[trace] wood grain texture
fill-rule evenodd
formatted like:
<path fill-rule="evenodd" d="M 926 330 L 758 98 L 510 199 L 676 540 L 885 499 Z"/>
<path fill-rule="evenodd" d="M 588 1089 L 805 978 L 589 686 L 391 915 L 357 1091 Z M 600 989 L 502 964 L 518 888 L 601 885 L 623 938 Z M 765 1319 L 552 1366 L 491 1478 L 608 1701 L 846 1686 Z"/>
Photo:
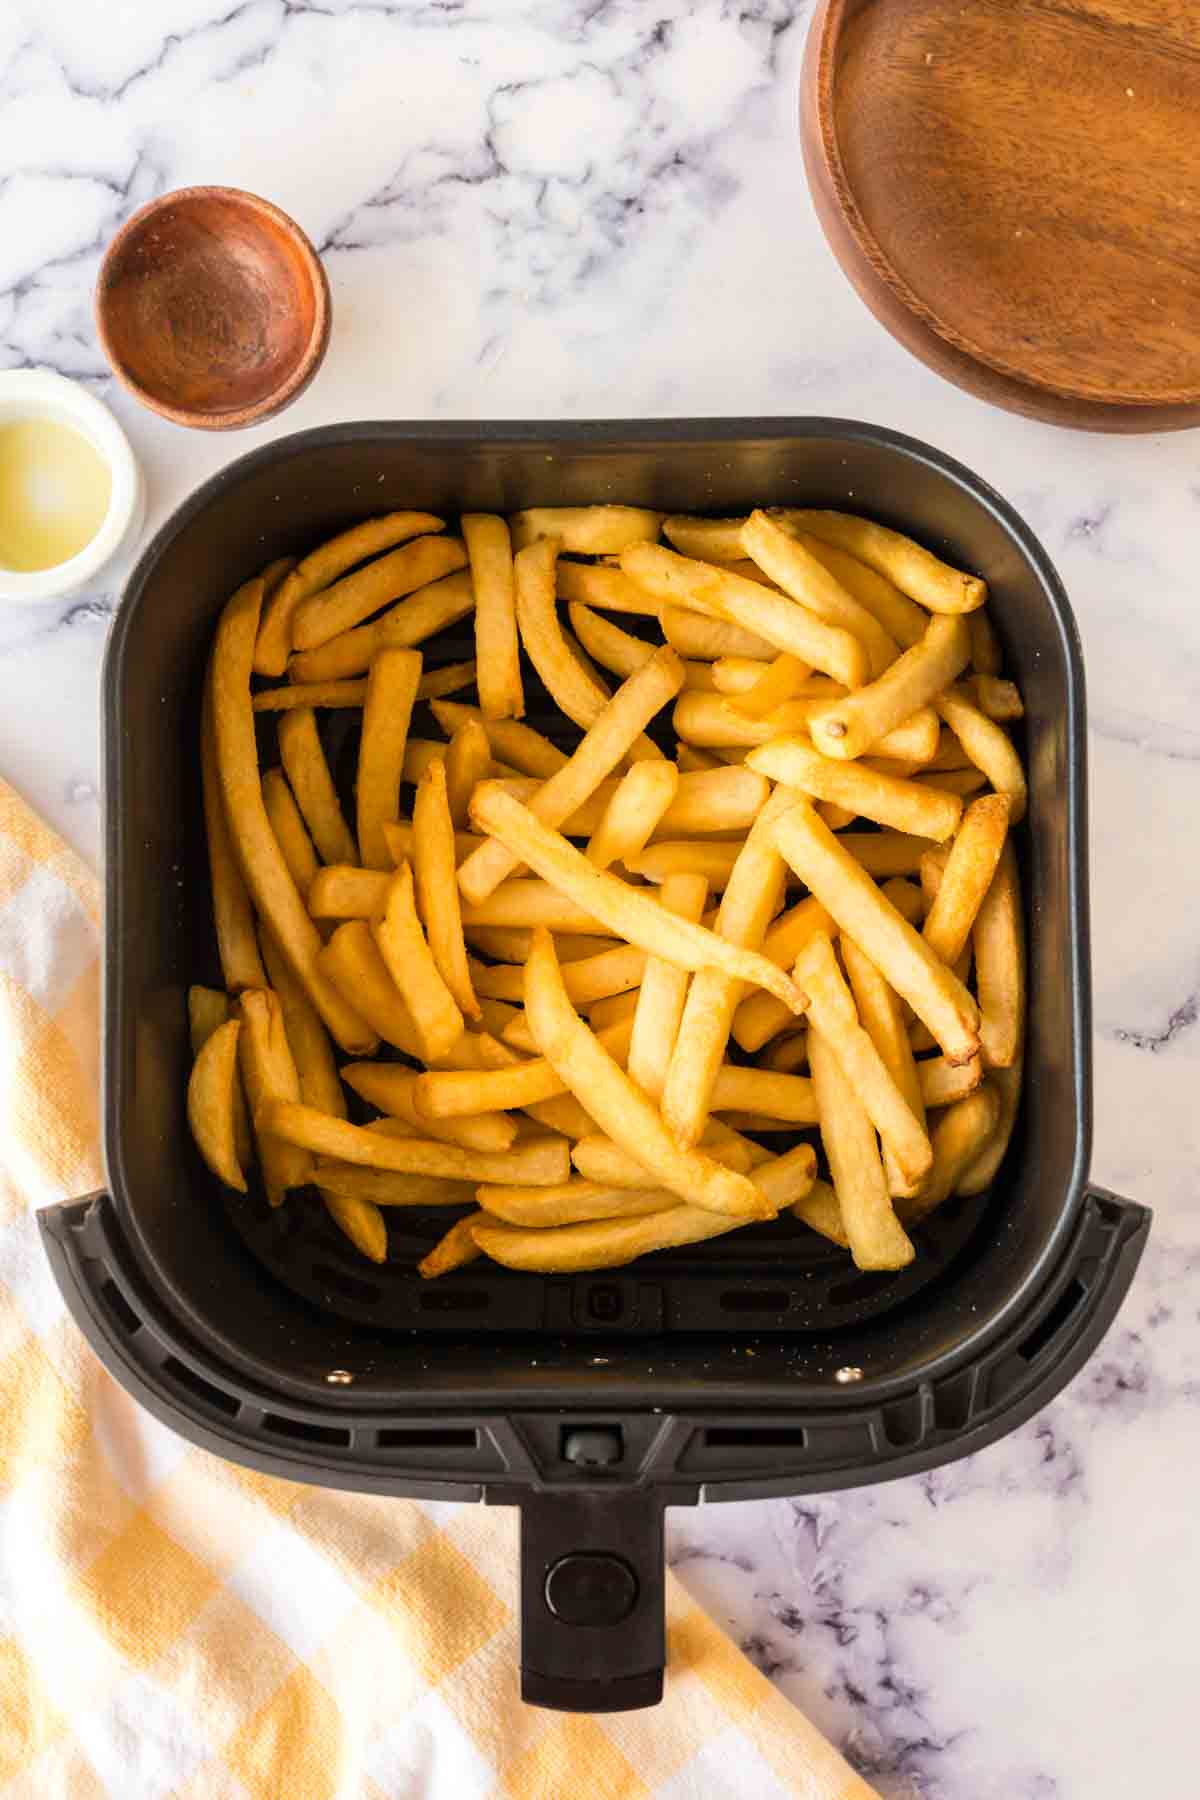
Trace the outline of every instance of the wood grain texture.
<path fill-rule="evenodd" d="M 233 429 L 261 422 L 294 400 L 312 380 L 325 354 L 330 330 L 330 299 L 324 269 L 311 243 L 293 220 L 269 202 L 236 188 L 194 187 L 170 192 L 135 212 L 112 241 L 101 268 L 95 303 L 100 342 L 118 378 L 141 403 L 176 423 L 206 429 Z"/>
<path fill-rule="evenodd" d="M 914 353 L 958 385 L 1009 409 L 1064 424 L 1117 432 L 1177 428 L 1200 421 L 1200 6 L 1189 0 L 893 0 L 825 0 L 812 25 L 805 66 L 802 113 L 805 158 L 818 213 L 832 248 L 861 295 L 884 325 Z"/>

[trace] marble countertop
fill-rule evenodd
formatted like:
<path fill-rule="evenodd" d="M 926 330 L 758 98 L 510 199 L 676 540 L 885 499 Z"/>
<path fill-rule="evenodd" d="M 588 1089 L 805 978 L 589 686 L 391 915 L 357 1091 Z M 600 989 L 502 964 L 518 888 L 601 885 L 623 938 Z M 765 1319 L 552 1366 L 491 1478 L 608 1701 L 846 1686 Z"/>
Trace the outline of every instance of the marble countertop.
<path fill-rule="evenodd" d="M 1096 1092 L 1095 1179 L 1156 1208 L 1153 1239 L 1123 1313 L 1099 1353 L 1057 1402 L 1006 1441 L 936 1474 L 843 1495 L 682 1511 L 671 1516 L 670 1557 L 681 1577 L 773 1680 L 833 1736 L 886 1795 L 941 1800 L 1115 1800 L 1186 1793 L 1200 1567 L 1194 1493 L 1200 1479 L 1199 934 L 1198 930 L 1200 437 L 1189 433 L 1117 440 L 1066 432 L 995 412 L 944 384 L 893 343 L 854 297 L 826 249 L 806 193 L 796 130 L 797 79 L 809 8 L 782 0 L 300 0 L 169 0 L 101 9 L 64 0 L 12 0 L 0 10 L 0 368 L 44 364 L 92 383 L 123 420 L 148 477 L 150 529 L 202 478 L 269 436 L 349 417 L 494 418 L 830 413 L 896 425 L 943 447 L 996 484 L 1038 532 L 1068 585 L 1083 635 L 1089 684 Z M 107 380 L 89 309 L 100 250 L 133 206 L 167 188 L 207 180 L 258 189 L 297 216 L 323 252 L 332 286 L 335 332 L 322 374 L 285 418 L 235 437 L 185 433 L 137 409 Z M 94 860 L 98 854 L 98 676 L 121 571 L 97 588 L 40 609 L 0 609 L 0 771 Z"/>

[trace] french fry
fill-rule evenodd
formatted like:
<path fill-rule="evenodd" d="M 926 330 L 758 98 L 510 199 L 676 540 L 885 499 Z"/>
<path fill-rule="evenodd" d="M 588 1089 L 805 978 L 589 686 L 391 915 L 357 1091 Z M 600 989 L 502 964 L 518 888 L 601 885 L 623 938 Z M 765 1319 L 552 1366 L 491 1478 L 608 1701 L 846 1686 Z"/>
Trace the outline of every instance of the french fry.
<path fill-rule="evenodd" d="M 315 682 L 291 686 L 279 686 L 262 690 L 254 695 L 253 707 L 256 712 L 293 710 L 297 708 L 351 709 L 363 706 L 366 693 L 366 682 L 361 680 Z"/>
<path fill-rule="evenodd" d="M 465 906 L 462 910 L 464 929 L 491 925 L 532 929 L 543 926 L 554 932 L 579 932 L 612 937 L 622 935 L 603 923 L 585 908 L 566 898 L 547 882 L 537 879 L 509 878 L 479 906 Z"/>
<path fill-rule="evenodd" d="M 355 1247 L 372 1262 L 380 1265 L 387 1259 L 387 1228 L 382 1214 L 377 1206 L 368 1201 L 321 1188 L 321 1197 L 330 1216 Z"/>
<path fill-rule="evenodd" d="M 1011 721 L 1023 718 L 1025 710 L 1019 690 L 1012 681 L 1000 679 L 991 674 L 976 674 L 964 684 L 978 708 L 994 721 Z"/>
<path fill-rule="evenodd" d="M 606 949 L 596 956 L 567 963 L 563 968 L 564 985 L 573 1004 L 579 1008 L 611 995 L 622 994 L 641 985 L 647 954 L 633 945 L 621 944 Z M 518 1002 L 523 996 L 524 972 L 521 967 L 498 965 L 486 967 L 479 965 L 472 971 L 476 994 Z"/>
<path fill-rule="evenodd" d="M 226 1185 L 244 1194 L 247 1187 L 237 1149 L 236 1102 L 238 1091 L 238 1040 L 241 1027 L 238 1019 L 230 1019 L 213 1030 L 196 1055 L 188 1082 L 187 1099 L 188 1122 L 196 1145 L 209 1170 Z"/>
<path fill-rule="evenodd" d="M 685 556 L 708 562 L 728 564 L 742 559 L 746 554 L 741 533 L 746 522 L 745 517 L 709 518 L 678 514 L 665 517 L 662 523 L 662 532 L 676 551 Z"/>
<path fill-rule="evenodd" d="M 900 655 L 899 645 L 868 609 L 862 606 L 783 524 L 771 512 L 755 509 L 742 527 L 742 542 L 747 553 L 776 586 L 828 624 L 848 631 L 865 646 L 871 677 L 878 678 Z"/>
<path fill-rule="evenodd" d="M 268 1203 L 278 1208 L 289 1189 L 307 1184 L 312 1178 L 313 1162 L 305 1147 L 279 1142 L 263 1131 L 260 1114 L 272 1104 L 299 1104 L 299 1078 L 285 1030 L 282 1012 L 277 996 L 270 989 L 246 990 L 238 999 L 237 1012 L 241 1027 L 237 1043 L 239 1061 L 257 1144 L 259 1161 Z"/>
<path fill-rule="evenodd" d="M 845 934 L 851 937 L 933 1033 L 950 1062 L 968 1062 L 979 1047 L 977 1006 L 960 981 L 936 958 L 920 936 L 831 832 L 823 825 L 807 802 L 801 801 L 775 821 L 774 832 L 782 854 Z"/>
<path fill-rule="evenodd" d="M 770 926 L 763 940 L 763 953 L 782 967 L 790 967 L 813 935 L 818 931 L 833 932 L 834 926 L 830 915 L 817 899 L 808 897 L 787 910 Z M 735 1010 L 730 1034 L 743 1050 L 753 1054 L 779 1032 L 795 1023 L 793 1013 L 774 997 L 759 990 L 742 998 Z"/>
<path fill-rule="evenodd" d="M 881 831 L 877 832 L 845 832 L 837 840 L 868 874 L 882 881 L 890 877 L 900 877 L 918 873 L 923 855 L 932 848 L 932 840 L 902 832 Z"/>
<path fill-rule="evenodd" d="M 604 703 L 570 759 L 529 798 L 529 813 L 543 825 L 555 827 L 570 819 L 634 745 L 647 722 L 679 691 L 683 669 L 676 653 L 663 646 Z M 519 860 L 502 843 L 491 841 L 472 854 L 458 869 L 458 885 L 468 904 L 478 904 L 519 868 Z"/>
<path fill-rule="evenodd" d="M 874 1130 L 869 1117 L 832 1048 L 818 1028 L 809 1025 L 809 1055 L 820 1120 L 821 1135 L 843 1226 L 855 1265 L 862 1269 L 889 1270 L 904 1267 L 914 1258 L 914 1249 L 892 1207 Z"/>
<path fill-rule="evenodd" d="M 219 957 L 226 986 L 231 993 L 266 984 L 255 934 L 254 911 L 231 838 L 217 764 L 211 705 L 211 671 L 207 672 L 202 707 L 201 748 L 202 785 L 213 912 Z"/>
<path fill-rule="evenodd" d="M 385 1171 L 319 1157 L 314 1178 L 323 1190 L 361 1199 L 382 1207 L 394 1206 L 421 1207 L 470 1205 L 474 1202 L 475 1182 L 442 1177 L 424 1176 Z"/>
<path fill-rule="evenodd" d="M 443 1176 L 459 1180 L 551 1186 L 569 1179 L 570 1154 L 565 1140 L 547 1137 L 516 1144 L 499 1155 L 469 1150 L 458 1145 L 416 1138 L 397 1138 L 348 1123 L 296 1102 L 270 1098 L 255 1111 L 256 1126 L 261 1136 L 323 1156 L 372 1168 L 412 1174 Z"/>
<path fill-rule="evenodd" d="M 841 584 L 863 606 L 872 614 L 903 650 L 921 640 L 929 621 L 928 612 L 900 591 L 895 584 L 854 556 L 800 528 L 791 520 L 788 528 L 804 546 Z"/>
<path fill-rule="evenodd" d="M 487 733 L 494 758 L 507 763 L 524 774 L 544 781 L 564 766 L 568 759 L 566 754 L 536 730 L 514 719 L 487 719 L 479 709 L 461 703 L 439 700 L 431 703 L 431 711 L 448 737 L 469 718 L 480 719 Z"/>
<path fill-rule="evenodd" d="M 416 1265 L 421 1279 L 432 1279 L 469 1264 L 484 1253 L 474 1241 L 473 1231 L 476 1224 L 488 1216 L 477 1210 L 453 1224 L 431 1251 Z"/>
<path fill-rule="evenodd" d="M 384 872 L 342 864 L 318 869 L 306 897 L 311 916 L 318 920 L 371 919 L 382 911 L 390 876 Z"/>
<path fill-rule="evenodd" d="M 468 966 L 456 874 L 455 838 L 449 810 L 444 762 L 432 762 L 423 773 L 417 786 L 413 817 L 413 866 L 419 910 L 435 964 L 457 1005 L 467 1017 L 476 1018 L 479 1011 Z"/>
<path fill-rule="evenodd" d="M 385 649 L 374 657 L 367 680 L 356 788 L 358 849 L 364 867 L 388 871 L 393 866 L 382 824 L 397 817 L 407 735 L 423 662 L 418 651 Z"/>
<path fill-rule="evenodd" d="M 268 596 L 257 634 L 252 664 L 255 674 L 278 677 L 284 673 L 292 643 L 292 623 L 297 607 L 354 566 L 419 534 L 442 531 L 443 521 L 430 514 L 417 512 L 395 512 L 372 520 L 365 521 L 325 543 L 305 557 Z"/>
<path fill-rule="evenodd" d="M 496 998 L 477 996 L 480 1008 L 480 1025 L 484 1034 L 489 1034 L 499 1039 L 512 1024 L 523 1017 L 523 1011 L 519 1006 L 507 1003 Z M 606 942 L 604 948 L 610 947 Z"/>
<path fill-rule="evenodd" d="M 297 607 L 292 619 L 292 643 L 298 651 L 311 651 L 356 626 L 391 603 L 465 566 L 468 556 L 460 540 L 426 535 L 412 540 L 347 575 L 303 601 Z"/>
<path fill-rule="evenodd" d="M 477 675 L 477 664 L 474 658 L 466 661 L 444 665 L 427 671 L 422 675 L 416 695 L 419 700 L 430 700 L 443 697 L 475 684 Z"/>
<path fill-rule="evenodd" d="M 278 737 L 281 760 L 296 802 L 323 861 L 327 864 L 356 864 L 358 859 L 355 841 L 346 823 L 320 740 L 314 712 L 308 707 L 286 714 L 279 722 Z"/>
<path fill-rule="evenodd" d="M 960 828 L 951 844 L 939 885 L 923 924 L 923 937 L 942 961 L 952 966 L 968 943 L 979 909 L 990 886 L 1007 839 L 1010 805 L 1007 795 L 996 793 L 978 798 L 965 810 Z"/>
<path fill-rule="evenodd" d="M 364 1053 L 370 1055 L 381 1037 L 417 1060 L 423 1058 L 424 1046 L 407 1005 L 393 982 L 365 919 L 351 919 L 338 926 L 317 958 L 322 971 L 341 993 L 352 997 L 372 1030 Z"/>
<path fill-rule="evenodd" d="M 290 681 L 297 683 L 340 680 L 364 674 L 377 652 L 385 648 L 413 648 L 474 610 L 474 590 L 469 572 L 459 571 L 418 588 L 372 622 L 339 633 L 318 648 L 293 655 L 287 666 Z"/>
<path fill-rule="evenodd" d="M 588 860 L 601 870 L 636 855 L 645 847 L 676 795 L 680 774 L 674 763 L 665 760 L 636 762 L 621 780 L 585 850 Z"/>
<path fill-rule="evenodd" d="M 636 1013 L 639 989 L 635 987 L 610 996 L 602 996 L 586 1004 L 586 1013 L 593 1030 L 601 1034 L 611 1026 L 628 1021 L 631 1025 Z"/>
<path fill-rule="evenodd" d="M 658 1112 L 577 1016 L 565 992 L 549 933 L 539 933 L 526 968 L 526 1014 L 543 1054 L 616 1144 L 634 1151 L 660 1184 L 695 1205 L 740 1217 L 762 1217 L 768 1212 L 760 1194 L 742 1177 L 695 1150 L 684 1150 L 672 1141 Z"/>
<path fill-rule="evenodd" d="M 571 1157 L 574 1166 L 586 1179 L 639 1191 L 654 1182 L 655 1176 L 636 1152 L 603 1134 L 582 1137 L 572 1146 Z M 745 1175 L 754 1167 L 755 1159 L 746 1143 L 721 1138 L 717 1132 L 721 1121 L 712 1120 L 701 1143 L 702 1150 L 713 1162 Z"/>
<path fill-rule="evenodd" d="M 189 1040 L 193 1059 L 197 1057 L 208 1039 L 218 1027 L 226 1023 L 230 1016 L 230 999 L 224 991 L 195 984 L 188 989 Z"/>
<path fill-rule="evenodd" d="M 987 776 L 977 768 L 971 767 L 964 769 L 940 771 L 932 774 L 918 773 L 915 778 L 920 786 L 935 789 L 945 794 L 955 795 L 964 800 L 988 786 Z"/>
<path fill-rule="evenodd" d="M 795 1010 L 802 1010 L 803 998 L 777 967 L 758 954 L 731 943 L 704 928 L 663 912 L 653 898 L 635 890 L 606 871 L 597 870 L 559 834 L 544 826 L 533 814 L 492 781 L 478 786 L 470 806 L 473 823 L 500 841 L 570 900 L 606 922 L 619 935 L 649 952 L 695 970 L 714 964 L 739 979 L 768 988 Z"/>
<path fill-rule="evenodd" d="M 986 1148 L 1000 1121 L 1000 1096 L 990 1082 L 986 1081 L 972 1093 L 947 1108 L 941 1114 L 932 1133 L 933 1167 L 915 1198 L 899 1202 L 905 1224 L 918 1224 L 954 1193 L 958 1185 Z"/>
<path fill-rule="evenodd" d="M 938 774 L 961 770 L 971 766 L 968 758 L 952 732 L 943 727 L 940 733 L 938 745 L 934 756 L 924 763 L 923 773 Z"/>
<path fill-rule="evenodd" d="M 414 1104 L 422 1117 L 432 1120 L 524 1108 L 553 1099 L 567 1091 L 567 1084 L 540 1054 L 534 1061 L 523 1061 L 511 1053 L 495 1067 L 471 1071 L 441 1070 L 418 1076 L 413 1091 Z M 632 1024 L 626 1021 L 601 1034 L 601 1047 L 617 1058 L 627 1056 Z"/>
<path fill-rule="evenodd" d="M 715 891 L 723 890 L 727 884 L 736 861 L 739 846 L 734 843 L 701 840 L 693 842 L 664 842 L 653 845 L 639 854 L 625 858 L 625 865 L 629 872 L 657 885 L 679 877 L 689 875 L 699 878 Z"/>
<path fill-rule="evenodd" d="M 470 513 L 462 515 L 461 524 L 475 592 L 475 635 L 481 710 L 489 719 L 522 718 L 525 710 L 515 606 L 513 551 L 508 523 L 496 514 Z"/>
<path fill-rule="evenodd" d="M 959 1195 L 974 1195 L 987 1189 L 996 1177 L 1010 1142 L 1018 1111 L 1022 1077 L 1022 1067 L 1020 1061 L 1007 1067 L 994 1069 L 988 1077 L 989 1083 L 997 1092 L 999 1100 L 998 1118 L 991 1135 L 975 1160 L 970 1163 L 959 1177 L 955 1190 Z"/>
<path fill-rule="evenodd" d="M 970 612 L 984 605 L 987 597 L 987 582 L 946 564 L 905 535 L 872 521 L 842 512 L 787 508 L 783 515 L 789 523 L 845 551 L 893 583 L 902 592 L 932 612 L 957 614 Z"/>
<path fill-rule="evenodd" d="M 642 1216 L 679 1206 L 678 1196 L 664 1189 L 647 1188 L 641 1191 L 597 1183 L 575 1178 L 555 1189 L 527 1189 L 481 1185 L 475 1193 L 479 1206 L 491 1219 L 528 1228 L 544 1229 L 591 1220 Z"/>
<path fill-rule="evenodd" d="M 932 618 L 922 639 L 907 650 L 866 687 L 813 709 L 808 722 L 814 743 L 826 756 L 851 760 L 873 749 L 878 754 L 888 754 L 882 747 L 892 732 L 920 709 L 928 707 L 968 664 L 970 647 L 969 632 L 964 618 L 943 616 Z"/>
<path fill-rule="evenodd" d="M 1019 1065 L 1023 1054 L 1026 1002 L 1025 940 L 1018 867 L 1012 842 L 1006 841 L 998 865 L 975 921 L 972 937 L 981 1020 L 980 1034 L 984 1066 L 998 1070 Z"/>
<path fill-rule="evenodd" d="M 971 664 L 974 670 L 983 675 L 994 676 L 999 674 L 1002 664 L 1001 650 L 986 608 L 982 608 L 970 613 L 968 621 L 971 636 Z"/>
<path fill-rule="evenodd" d="M 711 1106 L 714 1112 L 744 1112 L 796 1126 L 812 1126 L 818 1122 L 811 1080 L 795 1075 L 725 1063 L 718 1070 L 711 1092 Z"/>
<path fill-rule="evenodd" d="M 657 645 L 635 636 L 606 620 L 585 606 L 572 603 L 568 609 L 572 627 L 585 652 L 599 665 L 626 679 L 644 664 L 655 652 Z M 711 666 L 705 661 L 684 662 L 684 686 L 710 692 L 714 686 Z"/>
<path fill-rule="evenodd" d="M 528 928 L 475 926 L 466 933 L 469 943 L 475 948 L 500 962 L 523 963 L 528 956 L 532 943 L 532 931 Z M 612 946 L 611 938 L 568 932 L 555 932 L 556 951 L 562 964 L 598 954 Z"/>
<path fill-rule="evenodd" d="M 431 1119 L 418 1108 L 415 1097 L 415 1085 L 419 1077 L 411 1070 L 397 1063 L 364 1063 L 351 1063 L 342 1070 L 343 1080 L 359 1095 L 384 1113 L 408 1126 L 411 1135 L 426 1136 L 461 1145 L 466 1148 L 498 1153 L 508 1149 L 516 1138 L 516 1123 L 503 1112 L 465 1114 L 449 1119 Z"/>
<path fill-rule="evenodd" d="M 870 663 L 862 643 L 841 627 L 829 625 L 790 598 L 724 570 L 688 559 L 658 545 L 638 544 L 622 553 L 621 568 L 659 597 L 665 606 L 681 605 L 737 625 L 829 675 L 850 689 L 860 686 L 868 677 Z"/>
<path fill-rule="evenodd" d="M 714 683 L 721 691 L 733 693 L 732 704 L 736 710 L 753 719 L 765 719 L 787 701 L 799 697 L 806 681 L 813 672 L 808 664 L 786 653 L 781 653 L 758 675 L 753 685 L 746 689 L 722 688 L 716 677 L 721 664 L 713 664 Z M 725 659 L 725 677 L 730 680 L 728 665 L 732 663 L 739 669 L 748 665 L 732 659 Z"/>
<path fill-rule="evenodd" d="M 906 1184 L 906 1191 L 915 1187 L 929 1171 L 933 1156 L 923 1119 L 914 1112 L 871 1037 L 859 1021 L 855 1003 L 838 966 L 829 936 L 818 932 L 799 955 L 796 966 L 810 994 L 809 1028 L 819 1030 L 823 1043 L 834 1056 Z"/>
<path fill-rule="evenodd" d="M 608 691 L 585 669 L 576 649 L 565 633 L 558 619 L 556 604 L 555 569 L 559 540 L 540 536 L 518 551 L 514 560 L 517 620 L 522 644 L 545 687 L 562 712 L 585 730 L 595 722 L 609 699 Z"/>
<path fill-rule="evenodd" d="M 253 581 L 240 588 L 223 610 L 217 628 L 211 664 L 211 722 L 215 737 L 216 761 L 231 841 L 256 906 L 337 1042 L 350 1054 L 368 1053 L 376 1040 L 357 1008 L 333 985 L 317 964 L 322 940 L 307 911 L 270 826 L 262 796 L 249 685 L 250 667 L 260 607 L 261 585 Z"/>
<path fill-rule="evenodd" d="M 290 788 L 282 771 L 277 768 L 265 772 L 262 778 L 262 796 L 268 819 L 292 879 L 301 896 L 306 898 L 319 867 L 315 850 Z"/>
<path fill-rule="evenodd" d="M 721 619 L 713 618 L 685 606 L 664 605 L 654 600 L 659 609 L 660 624 L 665 638 L 684 658 L 714 661 L 719 658 L 737 656 L 769 661 L 778 654 L 777 646 L 759 633 Z"/>
<path fill-rule="evenodd" d="M 720 750 L 764 745 L 786 734 L 808 734 L 812 720 L 827 703 L 819 699 L 801 698 L 783 702 L 767 719 L 748 718 L 731 700 L 717 692 L 684 691 L 677 700 L 673 715 L 673 727 L 678 737 L 687 743 Z M 922 762 L 935 752 L 938 739 L 937 714 L 926 707 L 915 713 L 881 740 L 875 749 L 884 757 Z"/>
<path fill-rule="evenodd" d="M 658 616 L 658 602 L 618 568 L 603 565 L 572 562 L 560 557 L 556 568 L 556 585 L 559 599 L 626 614 Z"/>
<path fill-rule="evenodd" d="M 597 505 L 578 507 L 534 507 L 515 513 L 510 520 L 514 548 L 518 551 L 543 539 L 558 538 L 563 550 L 577 554 L 616 554 L 631 544 L 646 540 L 653 542 L 658 538 L 662 515 L 647 509 L 620 505 Z"/>
<path fill-rule="evenodd" d="M 679 1144 L 687 1146 L 697 1143 L 703 1131 L 718 1070 L 725 1054 L 733 1016 L 745 988 L 724 967 L 700 967 L 690 984 L 662 1095 L 662 1118 Z M 758 952 L 783 886 L 784 863 L 774 839 L 774 820 L 793 799 L 786 791 L 772 796 L 742 844 L 724 892 L 714 928 L 715 935 L 738 948 Z"/>
<path fill-rule="evenodd" d="M 1010 740 L 1001 727 L 982 712 L 957 688 L 950 688 L 935 702 L 940 716 L 953 731 L 971 760 L 997 792 L 1006 794 L 1010 802 L 1010 824 L 1015 825 L 1024 817 L 1027 798 L 1027 783 L 1020 761 Z"/>
<path fill-rule="evenodd" d="M 442 977 L 417 914 L 411 865 L 404 863 L 389 882 L 383 913 L 370 928 L 384 963 L 409 1012 L 422 1046 L 422 1060 L 431 1061 L 448 1054 L 464 1031 L 464 1015 Z"/>
<path fill-rule="evenodd" d="M 841 935 L 842 956 L 854 998 L 860 1024 L 867 1033 L 898 1091 L 923 1131 L 927 1131 L 925 1113 L 926 1097 L 908 1037 L 900 999 L 872 962 L 851 938 Z M 919 1182 L 910 1178 L 886 1143 L 883 1158 L 889 1194 L 897 1197 L 914 1193 Z M 978 1066 L 976 1059 L 961 1066 L 968 1071 Z"/>
<path fill-rule="evenodd" d="M 688 972 L 661 958 L 648 956 L 645 963 L 631 1035 L 628 1064 L 629 1077 L 653 1100 L 661 1099 L 672 1052 L 677 1036 L 687 992 Z M 659 900 L 664 909 L 684 919 L 698 922 L 704 909 L 708 885 L 702 874 L 678 873 L 665 876 Z"/>
<path fill-rule="evenodd" d="M 921 1099 L 924 1106 L 932 1110 L 950 1105 L 974 1091 L 983 1079 L 982 1060 L 977 1057 L 969 1063 L 957 1066 L 949 1064 L 940 1056 L 925 1059 L 916 1065 Z"/>
<path fill-rule="evenodd" d="M 491 752 L 489 740 L 481 722 L 471 717 L 455 729 L 445 756 L 447 801 L 455 829 L 465 826 L 470 795 L 479 781 L 487 778 L 491 769 Z"/>
<path fill-rule="evenodd" d="M 793 1073 L 807 1068 L 808 1064 L 806 1032 L 802 1030 L 771 1040 L 758 1063 L 761 1068 L 782 1073 Z"/>
<path fill-rule="evenodd" d="M 263 957 L 271 984 L 279 1003 L 285 1032 L 299 1081 L 299 1096 L 305 1103 L 337 1116 L 345 1116 L 345 1098 L 328 1034 L 302 985 L 291 970 L 268 928 L 264 927 L 261 937 Z"/>
<path fill-rule="evenodd" d="M 522 1109 L 530 1120 L 573 1141 L 596 1132 L 596 1123 L 573 1095 L 564 1092 L 548 1100 L 531 1104 Z"/>
<path fill-rule="evenodd" d="M 865 767 L 860 763 L 838 763 L 830 760 L 799 736 L 777 738 L 753 750 L 747 758 L 747 766 L 809 796 L 845 806 L 883 826 L 940 841 L 953 834 L 963 811 L 960 799 Z"/>
<path fill-rule="evenodd" d="M 846 1234 L 839 1203 L 831 1184 L 815 1179 L 807 1195 L 802 1196 L 791 1204 L 790 1211 L 798 1219 L 842 1248 L 848 1249 L 850 1245 Z"/>
<path fill-rule="evenodd" d="M 721 766 L 720 759 L 708 752 L 677 740 L 675 748 L 675 759 L 681 774 L 715 770 Z"/>

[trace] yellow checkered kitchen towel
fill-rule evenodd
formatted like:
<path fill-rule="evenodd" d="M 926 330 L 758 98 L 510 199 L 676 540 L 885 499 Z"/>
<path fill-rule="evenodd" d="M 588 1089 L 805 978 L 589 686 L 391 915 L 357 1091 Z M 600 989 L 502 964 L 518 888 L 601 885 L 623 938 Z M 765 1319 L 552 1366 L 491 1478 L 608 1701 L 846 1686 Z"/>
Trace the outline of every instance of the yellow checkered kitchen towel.
<path fill-rule="evenodd" d="M 98 1187 L 98 891 L 93 875 L 0 781 L 0 1677 L 0 1795 L 50 1800 L 426 1800 L 553 1800 L 578 1793 L 588 1800 L 864 1799 L 873 1793 L 671 1580 L 668 1584 L 669 1669 L 665 1703 L 652 1711 L 596 1718 L 525 1707 L 518 1696 L 516 1517 L 505 1509 L 355 1496 L 268 1479 L 190 1447 L 143 1412 L 104 1371 L 69 1321 L 40 1250 L 32 1209 Z"/>

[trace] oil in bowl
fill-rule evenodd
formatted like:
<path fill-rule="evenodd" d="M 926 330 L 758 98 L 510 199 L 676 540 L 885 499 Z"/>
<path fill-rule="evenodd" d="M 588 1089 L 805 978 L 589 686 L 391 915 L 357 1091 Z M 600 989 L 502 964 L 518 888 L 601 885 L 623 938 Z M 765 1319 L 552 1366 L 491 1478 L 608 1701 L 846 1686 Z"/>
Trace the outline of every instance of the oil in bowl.
<path fill-rule="evenodd" d="M 0 422 L 0 564 L 11 571 L 40 571 L 53 568 L 77 556 L 96 536 L 107 517 L 112 493 L 111 469 L 90 441 L 72 426 L 46 416 Z"/>

